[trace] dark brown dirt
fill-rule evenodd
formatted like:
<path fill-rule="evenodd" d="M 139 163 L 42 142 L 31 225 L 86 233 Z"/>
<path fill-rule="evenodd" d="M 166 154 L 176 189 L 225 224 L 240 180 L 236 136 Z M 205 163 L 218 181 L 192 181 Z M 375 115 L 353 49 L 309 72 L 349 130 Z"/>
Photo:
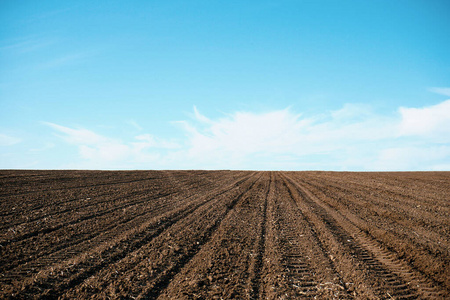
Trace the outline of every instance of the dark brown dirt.
<path fill-rule="evenodd" d="M 337 299 L 450 299 L 450 172 L 403 172 L 395 173 L 199 171 L 16 171 L 2 170 L 0 174 L 0 299 L 7 299 Z"/>

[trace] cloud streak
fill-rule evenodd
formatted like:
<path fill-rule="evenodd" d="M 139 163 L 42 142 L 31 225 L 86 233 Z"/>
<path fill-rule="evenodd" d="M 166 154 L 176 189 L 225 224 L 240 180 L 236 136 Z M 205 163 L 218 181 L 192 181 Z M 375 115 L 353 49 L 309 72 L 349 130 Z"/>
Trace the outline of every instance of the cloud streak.
<path fill-rule="evenodd" d="M 13 51 L 17 53 L 26 53 L 44 49 L 54 44 L 55 44 L 55 40 L 39 36 L 26 36 L 28 37 L 17 38 L 12 40 L 0 42 L 0 51 Z"/>
<path fill-rule="evenodd" d="M 429 89 L 430 91 L 441 95 L 448 96 L 450 97 L 450 88 L 448 87 L 434 87 Z"/>
<path fill-rule="evenodd" d="M 20 138 L 0 133 L 0 146 L 11 146 L 20 143 L 22 140 Z"/>
<path fill-rule="evenodd" d="M 70 53 L 63 55 L 58 56 L 51 59 L 47 61 L 41 63 L 37 65 L 37 68 L 42 70 L 49 69 L 58 68 L 79 63 L 83 61 L 87 58 L 93 55 L 91 54 L 93 53 L 85 52 L 79 52 L 77 53 Z"/>

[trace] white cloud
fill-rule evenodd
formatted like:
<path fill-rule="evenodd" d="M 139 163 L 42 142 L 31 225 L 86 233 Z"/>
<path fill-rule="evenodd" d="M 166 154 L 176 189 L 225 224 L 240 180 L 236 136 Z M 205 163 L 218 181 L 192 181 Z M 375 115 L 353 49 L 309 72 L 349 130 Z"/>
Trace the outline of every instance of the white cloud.
<path fill-rule="evenodd" d="M 146 143 L 150 146 L 156 145 L 156 142 L 153 136 L 154 135 L 148 134 L 143 134 L 135 137 L 135 139 Z"/>
<path fill-rule="evenodd" d="M 201 114 L 198 110 L 196 106 L 194 106 L 194 114 L 196 119 L 201 122 L 209 124 L 212 123 L 210 119 Z"/>
<path fill-rule="evenodd" d="M 172 141 L 162 140 L 164 139 L 157 138 L 150 134 L 142 134 L 134 137 L 134 138 L 140 142 L 135 142 L 131 144 L 135 146 L 135 147 L 139 149 L 148 148 L 154 148 L 171 149 L 175 149 L 181 147 L 176 143 Z"/>
<path fill-rule="evenodd" d="M 415 135 L 437 139 L 443 142 L 450 142 L 450 99 L 435 105 L 422 108 L 407 108 L 401 107 L 399 111 L 401 115 L 400 132 L 401 135 Z"/>
<path fill-rule="evenodd" d="M 370 106 L 366 104 L 354 103 L 346 103 L 342 108 L 337 110 L 330 113 L 332 117 L 335 121 L 339 121 L 347 123 L 349 122 L 353 122 L 356 120 L 363 120 L 373 116 L 372 110 Z"/>
<path fill-rule="evenodd" d="M 251 112 L 237 112 L 215 119 L 204 116 L 195 107 L 191 119 L 174 122 L 184 134 L 184 138 L 177 141 L 162 139 L 148 133 L 143 133 L 124 141 L 103 136 L 86 129 L 75 129 L 51 123 L 45 123 L 56 130 L 65 141 L 78 147 L 82 165 L 92 168 L 165 169 L 275 169 L 296 170 L 311 169 L 334 170 L 434 170 L 445 169 L 450 163 L 449 119 L 450 99 L 437 105 L 421 108 L 399 108 L 398 113 L 380 114 L 373 111 L 370 106 L 357 104 L 346 104 L 341 109 L 311 116 L 304 116 L 287 109 L 259 113 Z"/>
<path fill-rule="evenodd" d="M 389 169 L 438 169 L 450 160 L 441 144 L 449 143 L 450 131 L 450 100 L 433 106 L 421 108 L 400 108 L 398 115 L 393 114 L 385 115 L 375 113 L 370 106 L 362 104 L 346 104 L 341 109 L 313 116 L 304 117 L 287 109 L 263 113 L 239 112 L 215 120 L 202 116 L 195 107 L 195 121 L 208 120 L 199 124 L 194 122 L 186 121 L 179 122 L 186 134 L 188 147 L 179 155 L 188 157 L 191 165 L 203 168 L 309 169 L 360 170 Z M 427 153 L 432 153 L 432 157 L 427 157 Z"/>
<path fill-rule="evenodd" d="M 145 163 L 154 165 L 160 157 L 159 153 L 155 153 L 155 149 L 174 149 L 180 146 L 176 143 L 155 138 L 149 134 L 142 134 L 137 136 L 130 142 L 124 142 L 120 140 L 103 136 L 85 128 L 76 129 L 48 122 L 42 122 L 58 132 L 57 136 L 68 143 L 76 146 L 82 161 L 65 165 L 69 168 L 104 169 L 114 169 L 141 168 L 140 163 Z"/>
<path fill-rule="evenodd" d="M 423 145 L 419 146 L 412 146 L 389 148 L 380 151 L 379 157 L 372 167 L 375 170 L 422 170 L 449 170 L 449 167 L 445 168 L 445 162 L 447 162 L 447 166 L 449 166 L 450 150 L 450 146 L 432 146 Z"/>
<path fill-rule="evenodd" d="M 63 135 L 57 135 L 67 142 L 78 147 L 79 153 L 82 159 L 91 161 L 94 166 L 108 166 L 108 164 L 114 164 L 117 162 L 121 162 L 127 159 L 130 154 L 130 147 L 117 140 L 105 137 L 87 129 L 75 129 L 48 122 L 43 122 Z"/>
<path fill-rule="evenodd" d="M 43 122 L 43 123 L 60 132 L 64 134 L 62 138 L 68 142 L 73 144 L 77 144 L 94 145 L 99 144 L 106 143 L 110 140 L 87 129 L 74 129 L 56 124 L 48 122 Z"/>
<path fill-rule="evenodd" d="M 79 149 L 81 156 L 85 159 L 96 161 L 103 161 L 110 162 L 119 161 L 127 158 L 130 154 L 130 150 L 129 146 L 119 143 L 110 142 L 112 143 L 102 143 L 97 145 L 91 146 L 83 145 L 79 145 Z"/>
<path fill-rule="evenodd" d="M 4 134 L 0 133 L 0 146 L 11 146 L 20 143 L 22 140 L 19 138 Z"/>
<path fill-rule="evenodd" d="M 298 120 L 298 116 L 294 115 L 287 110 L 283 110 L 260 114 L 256 114 L 248 112 L 240 112 L 236 113 L 229 118 L 225 118 L 209 122 L 206 128 L 197 128 L 191 124 L 185 127 L 190 136 L 190 153 L 194 155 L 208 155 L 212 151 L 220 151 L 231 152 L 237 155 L 245 155 L 258 152 L 263 152 L 267 151 L 276 152 L 291 144 L 295 144 L 298 136 L 293 133 L 301 133 L 302 125 L 306 122 Z"/>
<path fill-rule="evenodd" d="M 208 168 L 248 168 L 252 166 L 262 168 L 271 168 L 295 166 L 311 167 L 309 159 L 327 156 L 330 161 L 337 155 L 352 152 L 357 145 L 394 137 L 394 133 L 391 129 L 394 120 L 373 114 L 367 106 L 350 104 L 337 111 L 332 111 L 318 116 L 304 117 L 287 109 L 263 113 L 238 112 L 226 117 L 214 120 L 204 117 L 198 117 L 199 113 L 196 113 L 196 119 L 209 120 L 199 125 L 186 121 L 179 122 L 186 134 L 188 146 L 185 155 L 189 158 L 189 162 Z M 326 170 L 326 165 L 320 165 Z M 340 168 L 337 164 L 332 167 Z"/>

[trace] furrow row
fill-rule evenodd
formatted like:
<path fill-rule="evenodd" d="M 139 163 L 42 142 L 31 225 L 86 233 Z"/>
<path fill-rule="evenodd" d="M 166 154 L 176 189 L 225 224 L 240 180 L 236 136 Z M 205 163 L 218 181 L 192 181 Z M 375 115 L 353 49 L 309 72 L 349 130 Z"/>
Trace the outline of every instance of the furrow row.
<path fill-rule="evenodd" d="M 305 204 L 304 209 L 307 209 L 316 216 L 344 249 L 361 264 L 362 269 L 373 275 L 369 276 L 377 280 L 372 283 L 376 285 L 375 292 L 378 296 L 383 297 L 389 295 L 398 299 L 415 299 L 420 296 L 426 298 L 431 297 L 443 297 L 444 292 L 429 279 L 425 277 L 402 261 L 394 257 L 394 255 L 382 255 L 388 250 L 382 247 L 373 238 L 366 234 L 350 221 L 337 211 L 333 209 L 316 197 L 300 184 L 289 178 L 289 180 L 300 196 L 301 200 Z M 401 269 L 393 267 L 398 265 L 402 265 Z"/>
<path fill-rule="evenodd" d="M 21 291 L 21 295 L 30 295 L 39 290 L 45 290 L 44 296 L 48 298 L 58 297 L 69 288 L 79 285 L 85 280 L 136 251 L 145 246 L 171 226 L 184 218 L 188 217 L 196 210 L 213 200 L 214 196 L 220 195 L 227 192 L 228 188 L 212 194 L 213 197 L 201 198 L 176 208 L 171 212 L 163 213 L 142 224 L 128 224 L 128 231 L 123 232 L 120 236 L 115 237 L 111 233 L 88 245 L 90 249 L 81 250 L 82 255 L 77 256 L 62 263 L 47 267 L 42 273 L 32 280 L 28 287 Z M 99 246 L 94 245 L 98 242 Z M 73 252 L 69 254 L 78 254 Z"/>
<path fill-rule="evenodd" d="M 214 215 L 202 230 L 194 233 L 196 235 L 195 242 L 185 249 L 184 253 L 176 258 L 171 265 L 162 270 L 159 271 L 160 275 L 153 280 L 149 282 L 139 294 L 137 299 L 156 299 L 167 287 L 175 276 L 190 261 L 212 237 L 223 221 L 239 202 L 243 198 L 246 193 L 250 193 L 257 182 L 261 177 L 256 180 L 253 180 L 250 185 L 237 195 L 227 200 L 231 200 L 226 203 L 223 211 L 218 213 L 217 207 L 212 207 L 213 211 L 205 211 L 200 214 L 200 216 L 205 216 L 208 214 Z M 219 205 L 225 203 L 216 203 Z"/>
<path fill-rule="evenodd" d="M 450 298 L 449 223 L 450 204 L 447 199 L 450 174 L 445 172 L 413 173 L 274 172 L 227 171 L 153 171 L 119 172 L 81 171 L 9 171 L 0 171 L 0 194 L 9 195 L 0 198 L 0 299 L 268 299 L 446 299 Z"/>
<path fill-rule="evenodd" d="M 419 248 L 410 240 L 401 235 L 392 233 L 381 228 L 379 224 L 373 225 L 364 220 L 362 212 L 359 212 L 359 216 L 347 209 L 330 204 L 333 203 L 327 196 L 321 198 L 327 209 L 326 213 L 332 215 L 346 223 L 351 232 L 356 232 L 360 242 L 377 254 L 378 258 L 393 271 L 405 278 L 413 286 L 418 288 L 419 292 L 423 291 L 424 297 L 444 295 L 448 295 L 449 291 L 448 287 L 449 279 L 447 275 L 450 274 L 448 268 L 448 259 L 444 253 L 432 251 L 423 245 Z M 318 198 L 309 189 L 304 190 L 312 197 Z M 411 229 L 399 227 L 401 232 L 410 231 Z M 429 266 L 421 261 L 428 261 Z M 435 254 L 442 253 L 439 258 Z M 415 250 L 413 252 L 407 250 L 407 249 Z M 307 183 L 302 183 L 305 187 Z"/>
<path fill-rule="evenodd" d="M 66 224 L 61 224 L 61 220 L 67 221 L 74 217 L 80 220 L 88 219 L 92 216 L 94 217 L 111 212 L 121 208 L 125 205 L 138 205 L 146 202 L 173 194 L 177 194 L 194 186 L 198 189 L 199 184 L 205 186 L 211 183 L 197 182 L 185 182 L 181 180 L 169 186 L 163 191 L 161 191 L 162 181 L 158 184 L 149 186 L 147 185 L 133 189 L 129 188 L 111 198 L 112 189 L 96 198 L 92 194 L 89 198 L 79 199 L 71 206 L 67 207 L 67 202 L 64 206 L 67 208 L 58 209 L 59 205 L 48 205 L 45 211 L 34 217 L 29 217 L 24 221 L 19 220 L 10 222 L 4 221 L 10 229 L 24 228 L 26 231 L 20 235 L 16 234 L 9 240 L 14 242 L 22 240 L 36 235 L 42 232 L 38 230 L 32 231 L 33 228 L 45 227 L 40 230 L 52 231 L 53 229 L 51 224 L 46 225 L 45 223 L 52 222 L 57 229 Z M 2 241 L 3 246 L 10 241 Z M 52 210 L 48 211 L 49 206 Z M 94 210 L 95 214 L 91 214 Z"/>
<path fill-rule="evenodd" d="M 258 241 L 257 244 L 257 253 L 254 262 L 252 273 L 252 277 L 250 280 L 250 299 L 264 299 L 265 297 L 264 290 L 261 286 L 261 280 L 262 272 L 264 268 L 264 259 L 266 255 L 266 233 L 268 224 L 267 223 L 267 212 L 269 200 L 269 197 L 273 198 L 274 188 L 274 174 L 270 172 L 270 178 L 265 193 L 263 206 L 262 211 L 262 219 L 260 224 Z"/>
<path fill-rule="evenodd" d="M 229 199 L 222 199 L 228 202 L 233 199 L 240 198 L 233 207 L 224 217 L 212 235 L 195 254 L 171 280 L 168 286 L 158 295 L 158 299 L 178 299 L 182 298 L 215 299 L 225 298 L 246 299 L 255 299 L 255 287 L 262 289 L 258 278 L 263 279 L 264 275 L 259 273 L 259 260 L 263 260 L 260 245 L 263 239 L 261 226 L 264 222 L 264 205 L 270 185 L 270 173 L 259 173 L 259 178 L 251 188 L 240 196 L 236 195 Z M 199 234 L 192 233 L 191 237 Z"/>
<path fill-rule="evenodd" d="M 295 292 L 294 297 L 306 298 L 335 299 L 349 299 L 351 298 L 346 285 L 343 281 L 334 264 L 316 233 L 315 228 L 305 217 L 295 198 L 290 189 L 289 185 L 283 177 L 280 177 L 279 187 L 281 199 L 279 205 L 280 211 L 278 220 L 279 228 L 279 234 L 281 242 L 281 250 L 282 262 L 288 276 L 290 284 Z"/>
<path fill-rule="evenodd" d="M 94 246 L 91 239 L 98 240 L 101 238 L 109 239 L 104 233 L 108 233 L 111 235 L 118 234 L 124 225 L 137 227 L 135 220 L 144 220 L 158 215 L 173 207 L 181 198 L 185 202 L 196 195 L 196 189 L 188 189 L 188 192 L 180 195 L 181 191 L 174 192 L 173 194 L 141 200 L 139 205 L 130 201 L 126 202 L 129 206 L 125 206 L 120 210 L 112 210 L 104 216 L 95 218 L 90 218 L 92 225 L 88 225 L 86 220 L 72 224 L 70 232 L 63 235 L 56 228 L 51 235 L 45 235 L 39 234 L 35 239 L 46 239 L 51 241 L 53 235 L 55 242 L 45 249 L 38 249 L 34 250 L 33 241 L 21 241 L 23 248 L 19 256 L 14 259 L 6 255 L 8 249 L 6 247 L 2 249 L 3 256 L 6 261 L 2 265 L 0 269 L 3 272 L 12 268 L 30 261 L 35 261 L 41 257 L 51 255 L 56 252 L 60 252 L 67 248 L 73 247 L 78 248 L 80 244 L 90 243 L 90 247 Z M 211 190 L 213 187 L 204 187 L 207 185 L 201 185 L 202 190 Z M 59 225 L 61 231 L 67 229 L 67 226 Z M 99 222 L 103 218 L 108 222 Z M 84 230 L 85 227 L 89 227 L 89 231 Z M 103 233 L 98 237 L 98 233 Z"/>

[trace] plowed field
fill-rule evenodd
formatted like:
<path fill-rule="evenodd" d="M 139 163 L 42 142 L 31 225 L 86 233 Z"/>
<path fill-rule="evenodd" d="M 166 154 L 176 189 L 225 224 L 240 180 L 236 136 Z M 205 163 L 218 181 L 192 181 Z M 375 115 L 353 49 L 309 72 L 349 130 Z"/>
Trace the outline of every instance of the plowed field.
<path fill-rule="evenodd" d="M 5 171 L 0 171 L 1 226 L 0 247 L 0 299 L 87 299 L 300 299 L 450 299 L 450 172 L 386 173 L 199 171 Z"/>

